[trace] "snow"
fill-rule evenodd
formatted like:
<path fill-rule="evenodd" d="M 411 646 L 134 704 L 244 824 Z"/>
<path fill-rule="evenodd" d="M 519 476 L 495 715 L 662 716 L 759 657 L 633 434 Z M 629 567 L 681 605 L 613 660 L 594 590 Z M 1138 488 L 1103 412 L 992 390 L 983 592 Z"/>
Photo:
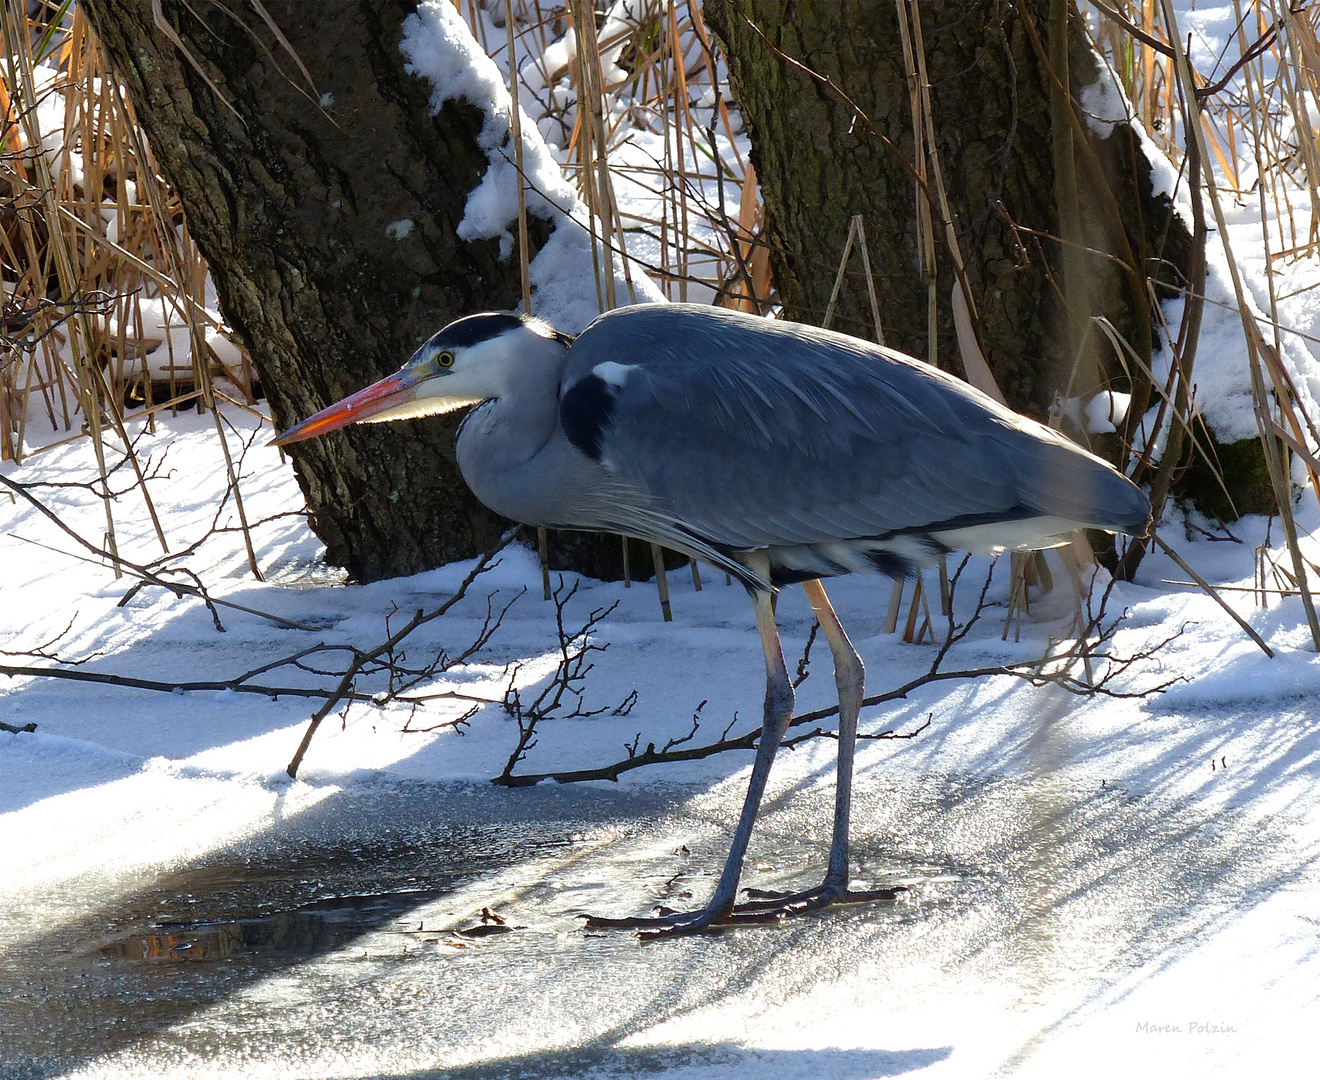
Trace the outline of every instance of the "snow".
<path fill-rule="evenodd" d="M 624 773 L 619 782 L 512 790 L 490 786 L 517 743 L 517 726 L 499 704 L 513 668 L 525 701 L 549 678 L 557 659 L 555 616 L 530 549 L 509 548 L 454 609 L 409 640 L 412 659 L 459 653 L 477 636 L 490 608 L 513 604 L 488 645 L 423 688 L 491 699 L 462 731 L 438 726 L 464 712 L 467 701 L 353 706 L 320 726 L 296 781 L 284 772 L 317 702 L 216 690 L 165 693 L 43 678 L 0 676 L 0 720 L 37 729 L 0 737 L 0 1074 L 98 1078 L 488 1075 L 859 1080 L 910 1072 L 932 1077 L 1299 1074 L 1320 996 L 1320 729 L 1313 709 L 1320 673 L 1298 597 L 1253 597 L 1258 567 L 1272 590 L 1287 565 L 1276 523 L 1254 517 L 1220 528 L 1172 508 L 1160 533 L 1276 651 L 1272 660 L 1166 556 L 1149 555 L 1136 582 L 1115 586 L 1116 654 L 1158 650 L 1114 685 L 1131 694 L 1174 680 L 1160 695 L 1081 699 L 1004 677 L 936 684 L 863 713 L 863 733 L 929 727 L 914 738 L 860 744 L 853 834 L 860 877 L 910 884 L 910 898 L 660 945 L 582 932 L 580 911 L 640 912 L 656 901 L 699 902 L 721 863 L 751 763 L 738 753 Z M 0 663 L 160 681 L 223 680 L 313 645 L 374 647 L 406 616 L 452 596 L 472 562 L 368 586 L 347 585 L 305 523 L 296 479 L 251 413 L 224 412 L 263 583 L 250 573 L 211 419 L 188 413 L 131 425 L 172 554 L 164 556 L 136 490 L 112 504 L 123 557 L 190 569 L 215 597 L 315 628 L 305 631 L 221 606 L 222 633 L 201 601 L 118 579 L 30 505 L 0 492 Z M 702 740 L 755 723 L 763 691 L 761 655 L 744 591 L 707 570 L 699 592 L 686 570 L 669 573 L 674 622 L 662 622 L 654 586 L 584 581 L 566 609 L 570 626 L 617 603 L 601 623 L 583 705 L 599 715 L 546 721 L 521 769 L 550 772 L 619 761 L 626 745 L 684 738 L 700 710 Z M 100 947 L 163 921 L 256 919 L 327 897 L 428 888 L 407 917 L 285 958 L 137 965 L 103 957 Z M 507 89 L 447 0 L 431 0 L 406 20 L 402 49 L 434 87 L 433 108 L 460 97 L 483 108 L 490 168 L 463 221 L 469 234 L 510 239 L 516 212 Z M 828 845 L 834 742 L 817 738 L 780 754 L 747 865 L 746 884 L 771 888 L 813 881 Z M 529 207 L 555 227 L 532 268 L 536 313 L 569 330 L 594 317 L 597 303 L 582 210 L 535 121 L 523 116 Z M 1220 438 L 1255 436 L 1244 353 L 1221 249 L 1213 241 L 1195 397 Z M 884 632 L 889 582 L 849 577 L 829 590 L 865 662 L 871 693 L 897 686 L 927 669 L 935 649 Z M 1 467 L 78 533 L 98 547 L 106 527 L 90 445 L 83 439 Z M 1036 595 L 1018 640 L 1002 638 L 1007 590 L 1000 567 L 985 621 L 949 655 L 951 668 L 1029 659 L 1069 631 L 1068 589 Z M 1308 411 L 1320 400 L 1315 264 L 1276 265 L 1283 351 Z M 1231 235 L 1256 305 L 1269 310 L 1258 204 L 1232 206 Z M 442 938 L 490 905 L 526 929 L 460 948 Z M 812 620 L 801 590 L 786 589 L 778 610 L 790 667 L 802 651 Z M 1187 12 L 1198 64 L 1233 25 L 1228 5 Z M 826 648 L 818 642 L 798 711 L 828 706 L 835 695 Z M 1320 562 L 1320 509 L 1309 490 L 1297 502 L 1305 555 Z M 1123 394 L 1085 403 L 1091 431 L 1107 430 L 1126 413 Z M 619 189 L 624 212 L 650 217 L 661 200 L 638 183 Z M 638 131 L 620 154 L 658 159 L 667 135 Z M 964 618 L 989 565 L 975 560 L 958 595 Z M 565 37 L 540 83 L 550 94 L 573 48 Z M 325 682 L 304 671 L 284 670 L 279 686 Z M 34 418 L 30 446 L 61 437 Z M 436 926 L 439 944 L 404 934 Z M 637 288 L 660 296 L 635 267 Z"/>
<path fill-rule="evenodd" d="M 1195 405 L 1217 438 L 1225 443 L 1258 437 L 1243 331 L 1223 243 L 1228 242 L 1248 284 L 1247 304 L 1269 342 L 1274 339 L 1267 274 L 1281 269 L 1271 264 L 1263 241 L 1261 205 L 1250 192 L 1256 181 L 1248 131 L 1243 139 L 1240 184 L 1245 194 L 1235 197 L 1220 178 L 1221 196 L 1227 203 L 1229 237 L 1218 237 L 1212 221 L 1207 252 L 1206 303 L 1195 363 Z M 1280 354 L 1298 389 L 1305 410 L 1313 414 L 1320 397 L 1320 304 L 1311 288 L 1317 281 L 1315 266 L 1293 262 L 1285 272 L 1291 287 L 1276 287 Z M 1168 196 L 1190 230 L 1191 215 L 1185 171 L 1176 168 L 1149 137 L 1106 59 L 1095 83 L 1082 88 L 1079 97 L 1085 123 L 1102 138 L 1108 138 L 1117 122 L 1126 120 L 1151 166 L 1154 189 Z M 1234 35 L 1237 22 L 1232 5 L 1175 5 L 1180 26 L 1192 32 L 1192 61 L 1206 75 L 1224 66 L 1225 39 Z M 1309 222 L 1311 209 L 1303 192 L 1289 192 L 1290 205 L 1277 211 Z M 1165 304 L 1165 321 L 1175 334 L 1182 318 L 1182 300 Z M 1170 362 L 1167 346 L 1153 358 L 1157 385 L 1167 378 Z M 1272 220 L 1270 245 L 1275 253 L 1287 247 L 1279 222 Z M 1178 143 L 1183 139 L 1180 128 L 1170 136 Z M 1205 216 L 1213 218 L 1208 203 Z"/>
<path fill-rule="evenodd" d="M 1169 198 L 1190 228 L 1191 217 L 1184 178 L 1154 142 L 1138 117 L 1125 91 L 1119 82 L 1108 58 L 1100 55 L 1097 81 L 1081 88 L 1079 95 L 1082 118 L 1089 128 L 1102 139 L 1109 139 L 1117 123 L 1124 122 L 1129 126 L 1141 151 L 1150 165 L 1152 190 L 1155 195 L 1163 195 Z"/>
<path fill-rule="evenodd" d="M 1115 391 L 1104 391 L 1093 396 L 1086 408 L 1087 430 L 1092 433 L 1102 434 L 1117 431 L 1116 425 L 1123 423 L 1130 405 L 1131 395 Z"/>
<path fill-rule="evenodd" d="M 1086 122 L 1093 132 L 1103 139 L 1108 139 L 1118 123 L 1135 121 L 1135 112 L 1107 62 L 1102 65 L 1097 81 L 1080 88 L 1079 100 Z M 1170 197 L 1173 193 L 1171 188 L 1162 192 Z"/>
<path fill-rule="evenodd" d="M 461 99 L 482 109 L 485 118 L 479 141 L 490 163 L 481 181 L 469 196 L 457 233 L 465 241 L 498 237 L 502 260 L 512 257 L 517 213 L 518 164 L 512 141 L 512 100 L 502 74 L 476 41 L 467 23 L 448 0 L 426 0 L 402 22 L 404 34 L 400 47 L 408 61 L 406 70 L 425 77 L 432 83 L 431 108 L 435 114 L 450 100 Z M 536 123 L 522 110 L 520 124 L 527 213 L 553 223 L 552 236 L 530 264 L 534 313 L 564 332 L 577 333 L 601 312 L 592 257 L 592 238 L 586 210 L 554 159 Z M 624 257 L 615 254 L 610 260 L 618 295 L 640 302 L 661 302 L 665 297 L 638 267 L 624 267 Z"/>

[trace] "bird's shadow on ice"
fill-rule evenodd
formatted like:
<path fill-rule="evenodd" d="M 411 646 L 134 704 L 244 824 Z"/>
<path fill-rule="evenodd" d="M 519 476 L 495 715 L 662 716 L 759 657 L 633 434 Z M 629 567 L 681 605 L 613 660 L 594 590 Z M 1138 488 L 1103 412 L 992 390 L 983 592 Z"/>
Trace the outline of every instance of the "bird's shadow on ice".
<path fill-rule="evenodd" d="M 495 1058 L 461 1068 L 378 1074 L 369 1080 L 557 1080 L 564 1077 L 622 1077 L 661 1076 L 680 1080 L 754 1075 L 769 1080 L 785 1077 L 815 1077 L 824 1080 L 878 1080 L 917 1071 L 949 1058 L 954 1048 L 947 1046 L 893 1051 L 865 1049 L 824 1048 L 809 1050 L 749 1050 L 732 1043 L 688 1044 L 654 1048 L 624 1048 L 596 1041 L 568 1052 L 530 1054 Z"/>

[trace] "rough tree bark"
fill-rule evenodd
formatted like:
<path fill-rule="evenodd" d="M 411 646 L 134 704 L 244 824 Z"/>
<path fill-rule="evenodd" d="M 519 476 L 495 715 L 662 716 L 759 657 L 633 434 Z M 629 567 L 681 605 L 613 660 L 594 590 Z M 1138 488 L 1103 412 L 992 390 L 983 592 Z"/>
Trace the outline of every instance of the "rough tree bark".
<path fill-rule="evenodd" d="M 460 242 L 455 234 L 467 199 L 488 166 L 477 140 L 484 120 L 479 110 L 459 100 L 430 115 L 430 83 L 404 71 L 401 24 L 417 0 L 361 0 L 329 3 L 265 0 L 264 7 L 314 81 L 314 92 L 255 6 L 165 1 L 160 8 L 188 55 L 154 22 L 152 0 L 86 0 L 82 5 L 125 85 L 164 176 L 177 192 L 193 235 L 208 262 L 225 317 L 250 352 L 277 421 L 284 427 L 397 368 L 426 336 L 453 318 L 476 311 L 513 308 L 520 299 L 518 259 L 499 260 L 497 241 Z M 452 448 L 457 418 L 358 427 L 291 448 L 294 465 L 329 560 L 363 581 L 412 572 L 473 554 L 496 537 L 504 524 L 473 498 L 458 474 Z M 599 554 L 618 557 L 617 543 L 555 548 L 600 573 Z M 547 228 L 533 219 L 533 248 L 544 242 Z"/>
<path fill-rule="evenodd" d="M 1063 147 L 1075 165 L 1077 217 L 1061 222 L 1056 177 L 1057 146 L 1049 79 L 1039 53 L 1050 55 L 1050 17 L 1072 8 L 1052 0 L 922 0 L 919 6 L 938 160 L 979 321 L 981 344 L 998 383 L 1012 406 L 1040 417 L 1071 382 L 1070 397 L 1092 389 L 1104 374 L 1122 380 L 1121 370 L 1096 332 L 1070 345 L 1065 293 L 1072 302 L 1074 340 L 1090 315 L 1105 314 L 1148 360 L 1151 336 L 1144 278 L 1174 276 L 1187 263 L 1189 236 L 1165 198 L 1153 196 L 1148 167 L 1128 126 Z M 919 268 L 913 113 L 898 12 L 906 0 L 706 0 L 707 17 L 726 47 L 733 88 L 752 135 L 752 157 L 761 180 L 775 283 L 790 316 L 818 322 L 829 299 L 852 214 L 863 215 L 888 345 L 928 358 L 928 285 Z M 950 301 L 954 277 L 932 171 L 929 179 L 937 254 L 938 363 L 961 373 Z M 859 266 L 846 284 L 835 319 L 838 329 L 873 337 L 870 307 Z M 1075 27 L 1066 53 L 1074 90 L 1096 80 L 1095 61 Z M 1058 237 L 1071 231 L 1082 269 L 1069 283 Z M 1125 273 L 1117 261 L 1130 253 L 1138 273 Z M 1041 49 L 1034 46 L 1025 19 L 1036 29 Z"/>

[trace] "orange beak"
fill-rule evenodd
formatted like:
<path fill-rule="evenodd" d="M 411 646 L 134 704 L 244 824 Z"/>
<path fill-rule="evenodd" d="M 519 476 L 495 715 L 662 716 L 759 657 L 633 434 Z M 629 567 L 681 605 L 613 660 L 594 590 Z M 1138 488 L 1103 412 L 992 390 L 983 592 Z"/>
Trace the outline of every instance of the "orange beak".
<path fill-rule="evenodd" d="M 414 399 L 417 386 L 426 380 L 426 376 L 405 368 L 326 408 L 282 433 L 267 445 L 280 447 L 313 438 L 374 417 L 389 410 L 405 405 Z"/>

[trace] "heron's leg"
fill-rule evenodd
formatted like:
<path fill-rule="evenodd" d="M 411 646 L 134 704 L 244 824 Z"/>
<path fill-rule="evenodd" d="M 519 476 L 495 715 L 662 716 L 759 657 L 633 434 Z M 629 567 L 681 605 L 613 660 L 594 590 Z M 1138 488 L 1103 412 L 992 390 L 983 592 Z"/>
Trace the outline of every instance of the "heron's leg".
<path fill-rule="evenodd" d="M 751 893 L 756 898 L 737 907 L 738 914 L 790 914 L 841 901 L 858 902 L 895 899 L 898 891 L 890 889 L 848 893 L 850 815 L 855 747 L 859 715 L 864 693 L 864 667 L 839 620 L 820 582 L 813 579 L 802 584 L 832 652 L 839 703 L 837 771 L 834 824 L 827 872 L 822 885 L 796 894 Z"/>
<path fill-rule="evenodd" d="M 616 919 L 589 917 L 586 925 L 651 929 L 660 934 L 679 933 L 697 930 L 728 919 L 733 911 L 742 867 L 752 830 L 776 753 L 791 718 L 795 694 L 787 673 L 773 609 L 772 593 L 756 591 L 753 595 L 758 630 L 766 662 L 767 680 L 762 731 L 745 800 L 726 863 L 711 900 L 700 911 L 649 918 Z"/>
<path fill-rule="evenodd" d="M 846 891 L 848 875 L 850 816 L 855 749 L 860 709 L 864 694 L 864 666 L 840 622 L 820 581 L 806 581 L 803 586 L 832 652 L 840 709 L 839 718 L 835 810 L 831 848 L 825 884 Z"/>

